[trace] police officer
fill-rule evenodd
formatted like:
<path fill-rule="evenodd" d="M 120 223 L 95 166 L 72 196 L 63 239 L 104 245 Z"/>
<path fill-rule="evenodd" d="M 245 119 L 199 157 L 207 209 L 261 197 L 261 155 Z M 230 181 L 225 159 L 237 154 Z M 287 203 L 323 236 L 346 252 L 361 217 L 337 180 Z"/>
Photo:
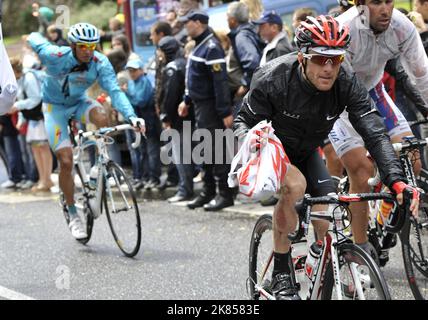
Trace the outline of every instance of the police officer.
<path fill-rule="evenodd" d="M 186 116 L 189 111 L 190 104 L 193 102 L 197 129 L 208 129 L 212 138 L 212 156 L 221 151 L 215 149 L 214 129 L 232 128 L 233 120 L 226 70 L 225 55 L 220 43 L 208 26 L 209 17 L 204 11 L 193 10 L 179 19 L 184 23 L 189 35 L 195 42 L 195 47 L 188 58 L 186 84 L 186 91 L 184 100 L 179 107 L 179 116 Z M 224 163 L 220 164 L 215 163 L 214 158 L 209 164 L 204 155 L 203 171 L 204 169 L 203 188 L 201 194 L 192 201 L 188 203 L 188 207 L 192 209 L 203 206 L 206 211 L 217 211 L 229 206 L 233 205 L 233 194 L 227 184 L 228 172 L 231 166 Z M 216 179 L 218 186 L 219 192 L 216 196 Z M 227 154 L 226 149 L 223 145 L 223 155 Z"/>

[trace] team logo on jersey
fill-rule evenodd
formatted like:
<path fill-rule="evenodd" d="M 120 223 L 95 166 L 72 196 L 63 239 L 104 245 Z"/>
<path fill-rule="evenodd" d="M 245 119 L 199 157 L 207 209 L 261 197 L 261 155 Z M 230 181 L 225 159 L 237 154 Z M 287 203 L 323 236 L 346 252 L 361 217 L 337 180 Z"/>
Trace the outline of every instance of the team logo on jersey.
<path fill-rule="evenodd" d="M 220 63 L 213 64 L 213 68 L 212 66 L 214 72 L 218 72 L 222 71 L 222 68 Z"/>

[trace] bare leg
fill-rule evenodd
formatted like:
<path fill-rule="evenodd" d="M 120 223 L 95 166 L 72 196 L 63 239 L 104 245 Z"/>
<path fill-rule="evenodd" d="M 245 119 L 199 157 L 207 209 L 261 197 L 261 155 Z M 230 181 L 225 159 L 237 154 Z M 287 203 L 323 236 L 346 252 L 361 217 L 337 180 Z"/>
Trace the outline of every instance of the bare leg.
<path fill-rule="evenodd" d="M 51 174 L 53 162 L 53 158 L 48 145 L 46 144 L 41 146 L 40 147 L 40 151 L 42 159 L 43 169 L 42 177 L 42 182 L 45 186 L 49 188 L 53 186 L 53 183 L 51 179 Z"/>
<path fill-rule="evenodd" d="M 326 145 L 323 149 L 326 159 L 326 165 L 329 172 L 331 176 L 335 176 L 340 178 L 343 176 L 343 172 L 344 168 L 342 163 L 340 159 L 337 155 L 331 143 Z"/>
<path fill-rule="evenodd" d="M 35 145 L 32 145 L 31 147 L 36 165 L 38 172 L 39 176 L 39 180 L 38 184 L 43 181 L 42 179 L 43 165 L 43 161 L 41 155 L 41 151 L 39 147 Z"/>
<path fill-rule="evenodd" d="M 306 181 L 302 173 L 294 166 L 291 166 L 284 180 L 283 186 L 281 189 L 281 196 L 274 210 L 273 219 L 273 231 L 274 251 L 278 253 L 288 253 L 290 246 L 290 242 L 288 238 L 288 234 L 293 232 L 296 228 L 298 218 L 295 209 L 295 202 L 303 198 L 306 187 Z"/>
<path fill-rule="evenodd" d="M 57 151 L 56 153 L 60 167 L 59 174 L 59 185 L 64 195 L 66 203 L 69 206 L 74 204 L 74 182 L 72 174 L 73 165 L 72 148 L 66 147 L 68 148 L 63 148 Z"/>
<path fill-rule="evenodd" d="M 350 150 L 340 158 L 344 164 L 348 174 L 350 182 L 350 193 L 362 193 L 369 192 L 368 180 L 374 173 L 373 165 L 367 157 L 365 148 L 361 147 Z M 350 208 L 352 215 L 352 221 L 351 226 L 355 244 L 361 244 L 368 241 L 367 232 L 369 217 L 368 203 L 364 202 L 351 203 Z"/>

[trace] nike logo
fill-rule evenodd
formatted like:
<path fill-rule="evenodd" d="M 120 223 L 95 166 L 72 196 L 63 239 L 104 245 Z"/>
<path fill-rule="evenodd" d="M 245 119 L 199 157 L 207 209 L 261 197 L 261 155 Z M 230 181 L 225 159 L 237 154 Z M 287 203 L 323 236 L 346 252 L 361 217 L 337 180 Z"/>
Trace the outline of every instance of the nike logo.
<path fill-rule="evenodd" d="M 326 119 L 328 120 L 326 121 L 329 121 L 335 119 L 337 115 L 331 116 L 328 115 Z"/>
<path fill-rule="evenodd" d="M 320 184 L 331 180 L 329 179 L 325 179 L 327 180 L 318 180 L 319 185 Z"/>

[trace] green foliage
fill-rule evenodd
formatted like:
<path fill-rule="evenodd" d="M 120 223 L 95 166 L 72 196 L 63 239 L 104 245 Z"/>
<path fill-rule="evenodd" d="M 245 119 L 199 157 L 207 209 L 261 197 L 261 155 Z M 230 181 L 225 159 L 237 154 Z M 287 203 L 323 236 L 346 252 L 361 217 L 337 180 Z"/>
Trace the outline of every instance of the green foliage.
<path fill-rule="evenodd" d="M 111 17 L 115 16 L 117 7 L 115 2 L 109 1 L 102 1 L 102 3 L 98 5 L 96 4 L 85 4 L 83 8 L 76 8 L 71 10 L 71 24 L 81 22 L 85 22 L 93 24 L 99 28 L 108 29 L 108 22 Z M 96 1 L 89 1 L 85 0 L 80 2 L 98 2 Z"/>

